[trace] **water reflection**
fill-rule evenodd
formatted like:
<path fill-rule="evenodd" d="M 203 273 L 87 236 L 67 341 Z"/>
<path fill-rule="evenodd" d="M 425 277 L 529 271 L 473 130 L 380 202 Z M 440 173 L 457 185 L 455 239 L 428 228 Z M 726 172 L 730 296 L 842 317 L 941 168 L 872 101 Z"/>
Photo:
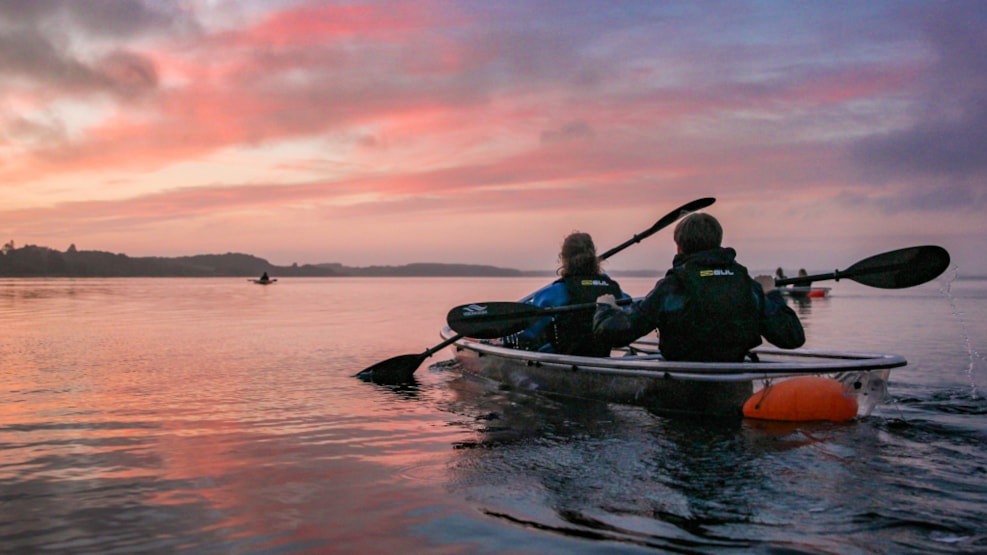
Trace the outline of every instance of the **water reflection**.
<path fill-rule="evenodd" d="M 410 468 L 431 469 L 427 476 L 418 470 L 424 485 L 441 476 L 442 464 L 428 463 L 421 446 L 429 432 L 421 430 L 422 420 L 409 417 L 403 426 L 396 416 L 384 421 L 366 414 L 346 420 L 313 415 L 284 418 L 259 414 L 254 421 L 203 419 L 177 414 L 171 420 L 160 415 L 153 421 L 122 420 L 96 422 L 93 415 L 77 415 L 77 423 L 10 424 L 0 427 L 0 505 L 17 508 L 17 519 L 9 510 L 0 525 L 0 543 L 11 552 L 53 551 L 79 553 L 132 552 L 177 552 L 217 545 L 220 552 L 302 552 L 355 551 L 366 544 L 366 515 L 371 514 L 397 528 L 410 510 L 433 511 L 435 495 L 413 495 L 407 485 L 395 489 L 395 483 L 409 484 Z M 397 551 L 415 545 L 401 536 L 377 541 L 381 549 Z"/>
<path fill-rule="evenodd" d="M 389 391 L 401 399 L 406 400 L 418 400 L 422 394 L 423 389 L 418 379 L 413 376 L 399 383 L 378 383 L 374 385 L 384 391 Z"/>
<path fill-rule="evenodd" d="M 450 466 L 452 488 L 466 495 L 487 514 L 514 523 L 565 535 L 665 549 L 717 548 L 746 548 L 750 543 L 717 531 L 738 524 L 751 524 L 755 514 L 748 496 L 764 486 L 768 471 L 748 447 L 757 442 L 739 421 L 717 419 L 663 418 L 636 407 L 609 405 L 603 402 L 503 391 L 494 385 L 467 376 L 450 380 L 449 388 L 457 394 L 445 407 L 471 425 L 476 439 L 456 445 L 459 454 Z M 789 449 L 805 444 L 788 442 Z"/>
<path fill-rule="evenodd" d="M 811 310 L 814 300 L 807 297 L 790 297 L 789 299 L 792 305 L 794 305 L 796 312 L 800 317 L 805 316 L 811 313 Z"/>
<path fill-rule="evenodd" d="M 674 551 L 745 550 L 768 546 L 841 552 L 876 549 L 907 520 L 896 511 L 903 499 L 895 492 L 887 503 L 887 472 L 891 472 L 897 455 L 887 452 L 880 418 L 846 424 L 820 423 L 780 423 L 675 417 L 666 418 L 639 408 L 506 390 L 485 380 L 455 375 L 446 384 L 452 395 L 439 406 L 457 416 L 455 423 L 471 430 L 474 438 L 454 443 L 456 455 L 449 463 L 449 487 L 487 515 L 515 526 L 551 532 L 563 537 Z M 811 548 L 800 539 L 828 526 L 842 532 L 821 542 L 816 536 Z M 846 522 L 859 522 L 855 529 L 846 528 Z"/>

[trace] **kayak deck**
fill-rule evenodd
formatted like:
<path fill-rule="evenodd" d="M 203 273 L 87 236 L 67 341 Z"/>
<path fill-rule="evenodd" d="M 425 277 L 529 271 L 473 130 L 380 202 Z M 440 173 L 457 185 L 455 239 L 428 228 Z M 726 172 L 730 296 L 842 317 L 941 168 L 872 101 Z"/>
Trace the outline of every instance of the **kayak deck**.
<path fill-rule="evenodd" d="M 759 362 L 720 363 L 668 361 L 658 352 L 656 339 L 640 339 L 627 348 L 613 350 L 619 356 L 603 357 L 586 357 L 527 351 L 506 348 L 489 341 L 462 338 L 453 343 L 459 352 L 466 350 L 482 355 L 514 360 L 526 366 L 536 365 L 551 368 L 636 377 L 713 381 L 747 381 L 788 376 L 825 374 L 849 371 L 889 369 L 907 365 L 906 359 L 898 355 L 841 351 L 828 351 L 805 349 L 780 349 L 761 346 L 753 350 L 759 358 Z M 445 327 L 440 335 L 446 339 L 453 337 L 454 332 Z"/>

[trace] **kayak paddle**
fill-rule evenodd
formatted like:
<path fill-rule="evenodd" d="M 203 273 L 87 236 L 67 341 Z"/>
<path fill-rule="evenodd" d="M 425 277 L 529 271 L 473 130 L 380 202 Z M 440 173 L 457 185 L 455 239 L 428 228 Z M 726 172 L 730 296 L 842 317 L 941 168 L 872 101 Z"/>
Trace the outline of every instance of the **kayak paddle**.
<path fill-rule="evenodd" d="M 937 246 L 916 246 L 883 253 L 862 260 L 842 271 L 837 270 L 831 273 L 774 280 L 776 286 L 805 284 L 818 281 L 848 279 L 874 288 L 895 289 L 907 288 L 928 282 L 942 274 L 947 268 L 950 262 L 950 255 L 944 248 Z"/>
<path fill-rule="evenodd" d="M 380 383 L 399 383 L 409 381 L 422 362 L 433 354 L 464 337 L 463 335 L 456 335 L 421 353 L 401 355 L 379 362 L 357 373 L 355 377 L 368 381 Z M 647 230 L 635 235 L 629 240 L 599 256 L 600 260 L 605 260 L 612 256 L 669 226 L 683 216 L 710 206 L 715 202 L 715 198 L 707 197 L 687 203 L 665 215 Z M 534 296 L 529 295 L 522 300 L 528 300 Z"/>
<path fill-rule="evenodd" d="M 949 266 L 950 258 L 946 250 L 937 246 L 921 246 L 902 249 L 876 255 L 860 261 L 843 271 L 838 270 L 832 273 L 775 280 L 776 285 L 795 284 L 828 280 L 849 279 L 868 286 L 889 289 L 901 289 L 925 283 L 939 276 Z M 495 301 L 458 306 L 450 310 L 447 316 L 447 323 L 452 330 L 465 336 L 480 339 L 492 339 L 506 336 L 526 329 L 538 319 L 560 313 L 595 309 L 598 303 L 587 303 L 545 308 L 526 303 L 504 302 Z M 617 304 L 629 304 L 632 299 L 621 299 Z"/>

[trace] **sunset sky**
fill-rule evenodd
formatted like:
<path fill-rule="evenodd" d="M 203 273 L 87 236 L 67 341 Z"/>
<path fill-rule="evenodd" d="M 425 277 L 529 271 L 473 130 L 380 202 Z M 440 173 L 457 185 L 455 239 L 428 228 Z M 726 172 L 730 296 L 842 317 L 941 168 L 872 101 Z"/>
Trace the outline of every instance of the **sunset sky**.
<path fill-rule="evenodd" d="M 554 269 L 561 238 L 573 229 L 590 232 L 602 252 L 643 230 L 677 205 L 708 195 L 741 262 L 750 267 L 831 271 L 882 251 L 925 243 L 946 246 L 960 275 L 987 274 L 987 1 L 667 2 L 492 1 L 334 2 L 231 0 L 134 1 L 0 0 L 0 240 L 152 257 L 231 252 L 253 253 L 278 265 L 333 262 L 356 266 L 435 262 L 485 264 L 523 269 Z M 611 258 L 606 269 L 666 269 L 674 252 L 669 229 Z"/>

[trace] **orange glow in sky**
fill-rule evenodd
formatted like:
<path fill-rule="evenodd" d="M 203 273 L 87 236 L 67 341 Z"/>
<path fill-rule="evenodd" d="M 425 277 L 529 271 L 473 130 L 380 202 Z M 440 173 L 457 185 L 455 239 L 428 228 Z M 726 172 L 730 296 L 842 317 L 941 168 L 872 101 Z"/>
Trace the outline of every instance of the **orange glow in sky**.
<path fill-rule="evenodd" d="M 350 266 L 441 262 L 552 270 L 562 236 L 575 229 L 592 233 L 601 251 L 620 243 L 684 202 L 709 195 L 741 262 L 755 269 L 784 267 L 831 271 L 878 252 L 919 244 L 944 245 L 961 274 L 987 274 L 987 101 L 987 4 L 889 1 L 822 3 L 571 2 L 330 2 L 230 0 L 0 3 L 0 240 L 156 257 L 244 251 L 278 264 L 338 262 Z M 607 269 L 665 269 L 673 253 L 670 234 L 661 234 L 607 262 Z"/>

